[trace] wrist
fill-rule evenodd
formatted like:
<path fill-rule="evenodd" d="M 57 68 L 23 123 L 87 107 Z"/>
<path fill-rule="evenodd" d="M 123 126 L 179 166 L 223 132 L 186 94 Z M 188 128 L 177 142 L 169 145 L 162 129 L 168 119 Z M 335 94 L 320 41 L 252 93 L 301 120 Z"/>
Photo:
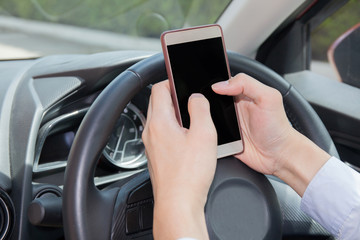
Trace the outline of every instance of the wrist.
<path fill-rule="evenodd" d="M 301 196 L 302 196 L 306 189 L 309 184 L 313 178 L 320 169 L 326 162 L 331 156 L 303 135 L 295 130 L 293 130 L 289 137 L 288 142 L 280 158 L 281 165 L 274 175 L 281 179 L 289 185 Z"/>
<path fill-rule="evenodd" d="M 172 206 L 176 206 L 182 208 L 186 208 L 190 209 L 194 211 L 203 211 L 207 200 L 207 195 L 203 194 L 193 194 L 196 192 L 200 192 L 195 189 L 188 188 L 184 188 L 180 186 L 173 188 L 165 188 L 159 189 L 158 187 L 154 197 L 154 199 L 158 206 L 170 208 Z M 191 183 L 187 183 L 186 185 Z"/>
<path fill-rule="evenodd" d="M 204 206 L 193 204 L 179 200 L 174 200 L 168 199 L 165 201 L 155 201 L 154 214 L 154 220 L 153 231 L 155 239 L 176 239 L 184 237 L 189 237 L 197 239 L 208 239 L 204 210 Z"/>

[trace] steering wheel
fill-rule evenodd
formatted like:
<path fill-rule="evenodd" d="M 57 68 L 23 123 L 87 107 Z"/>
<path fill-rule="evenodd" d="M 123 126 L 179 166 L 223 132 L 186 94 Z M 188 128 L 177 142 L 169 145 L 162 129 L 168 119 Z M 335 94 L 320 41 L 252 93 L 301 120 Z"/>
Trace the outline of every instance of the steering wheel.
<path fill-rule="evenodd" d="M 139 62 L 120 74 L 107 86 L 92 105 L 82 122 L 72 146 L 67 165 L 63 193 L 63 222 L 66 239 L 75 240 L 106 239 L 152 239 L 152 220 L 153 204 L 152 191 L 148 172 L 144 171 L 125 183 L 107 190 L 100 191 L 94 184 L 94 173 L 97 162 L 117 120 L 128 103 L 141 89 L 151 84 L 167 78 L 163 56 L 159 53 Z M 215 239 L 281 239 L 282 219 L 280 207 L 273 187 L 265 176 L 254 171 L 233 157 L 228 157 L 218 161 L 215 177 L 209 192 L 208 201 L 205 208 L 206 220 L 210 238 Z M 228 56 L 232 75 L 243 72 L 280 91 L 283 97 L 285 108 L 289 119 L 293 126 L 330 154 L 337 156 L 336 148 L 323 124 L 318 116 L 308 103 L 292 86 L 276 73 L 265 66 L 253 60 L 229 51 Z"/>

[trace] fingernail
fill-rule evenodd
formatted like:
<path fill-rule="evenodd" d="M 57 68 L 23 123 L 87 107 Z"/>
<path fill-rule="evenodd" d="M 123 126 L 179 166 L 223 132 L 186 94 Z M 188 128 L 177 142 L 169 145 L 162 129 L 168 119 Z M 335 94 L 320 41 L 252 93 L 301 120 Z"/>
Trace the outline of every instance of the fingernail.
<path fill-rule="evenodd" d="M 220 81 L 222 82 L 218 82 L 212 85 L 212 88 L 215 89 L 223 88 L 228 86 L 229 85 L 229 81 Z"/>
<path fill-rule="evenodd" d="M 189 99 L 194 98 L 199 98 L 204 97 L 204 95 L 200 93 L 193 93 L 189 98 Z"/>

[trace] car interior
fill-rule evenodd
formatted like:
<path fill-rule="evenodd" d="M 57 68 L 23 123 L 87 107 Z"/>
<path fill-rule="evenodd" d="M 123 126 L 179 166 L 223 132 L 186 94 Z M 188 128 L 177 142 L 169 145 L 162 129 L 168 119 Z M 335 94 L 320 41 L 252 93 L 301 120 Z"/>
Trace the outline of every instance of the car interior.
<path fill-rule="evenodd" d="M 337 157 L 355 170 L 360 172 L 360 72 L 357 66 L 360 58 L 360 30 L 359 2 L 354 0 L 275 0 L 271 1 L 251 0 L 234 0 L 218 1 L 182 0 L 162 1 L 158 0 L 114 1 L 64 1 L 61 6 L 48 1 L 34 0 L 27 3 L 20 1 L 0 1 L 0 239 L 26 240 L 35 239 L 153 239 L 152 231 L 154 202 L 145 149 L 141 137 L 144 129 L 152 84 L 168 79 L 160 43 L 160 34 L 165 30 L 216 23 L 222 27 L 229 60 L 231 74 L 245 73 L 280 91 L 288 118 L 292 126 L 330 154 Z M 301 197 L 280 179 L 255 172 L 233 156 L 218 160 L 216 172 L 205 208 L 206 221 L 210 239 L 259 239 L 308 240 L 335 239 L 329 232 L 300 210 Z M 333 29 L 338 25 L 344 28 Z"/>

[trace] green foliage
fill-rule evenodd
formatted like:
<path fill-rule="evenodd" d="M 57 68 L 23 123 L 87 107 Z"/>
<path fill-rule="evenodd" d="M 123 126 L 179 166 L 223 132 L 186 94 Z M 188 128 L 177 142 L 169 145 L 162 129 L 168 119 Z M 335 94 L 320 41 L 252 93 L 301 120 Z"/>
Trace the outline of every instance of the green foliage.
<path fill-rule="evenodd" d="M 334 14 L 328 18 L 320 25 L 314 30 L 311 37 L 312 53 L 312 58 L 317 60 L 326 61 L 327 59 L 327 50 L 335 40 L 348 30 L 355 25 L 360 22 L 360 0 L 350 0 L 349 2 Z"/>
<path fill-rule="evenodd" d="M 110 31 L 130 35 L 152 37 L 158 37 L 165 30 L 189 26 L 214 23 L 229 3 L 231 0 L 170 0 L 166 1 L 162 0 L 33 0 L 0 0 L 0 14 L 4 14 L 22 18 L 73 25 Z"/>

